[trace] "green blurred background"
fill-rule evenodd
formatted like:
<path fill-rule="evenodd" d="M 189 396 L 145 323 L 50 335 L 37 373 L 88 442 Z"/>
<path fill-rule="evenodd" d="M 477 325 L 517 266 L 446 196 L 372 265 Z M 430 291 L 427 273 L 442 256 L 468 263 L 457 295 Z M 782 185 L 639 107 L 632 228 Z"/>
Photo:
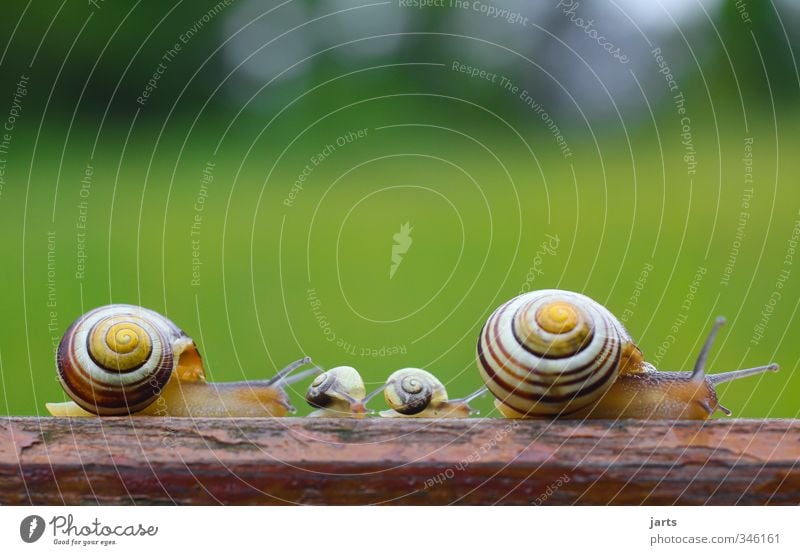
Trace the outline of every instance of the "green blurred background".
<path fill-rule="evenodd" d="M 55 378 L 53 351 L 66 327 L 85 310 L 114 301 L 140 304 L 165 313 L 198 341 L 213 380 L 257 379 L 306 353 L 323 366 L 357 366 L 372 388 L 401 366 L 424 367 L 441 377 L 454 397 L 479 387 L 473 349 L 481 325 L 497 305 L 527 289 L 562 288 L 589 294 L 622 318 L 646 355 L 661 369 L 689 369 L 715 315 L 729 317 L 711 360 L 712 372 L 778 361 L 782 372 L 722 386 L 721 401 L 741 417 L 798 417 L 800 262 L 793 250 L 800 231 L 798 38 L 800 13 L 794 2 L 672 1 L 649 7 L 636 0 L 592 3 L 500 1 L 463 6 L 404 7 L 404 2 L 307 1 L 273 2 L 95 2 L 71 1 L 6 4 L 2 21 L 0 117 L 5 123 L 0 204 L 3 292 L 0 298 L 0 409 L 4 414 L 45 415 L 44 402 L 65 398 Z M 391 278 L 393 236 L 410 222 L 412 243 Z M 601 35 L 627 55 L 627 64 L 610 56 L 594 38 Z M 452 69 L 455 62 L 487 71 L 487 79 Z M 300 415 L 311 411 L 302 400 L 303 383 L 292 395 Z M 517 19 L 494 17 L 480 5 L 509 10 Z M 488 396 L 475 403 L 484 415 L 494 415 Z M 665 66 L 678 87 L 669 91 Z M 596 36 L 579 27 L 591 20 Z M 680 115 L 675 94 L 686 99 Z M 651 52 L 660 47 L 663 64 Z"/>

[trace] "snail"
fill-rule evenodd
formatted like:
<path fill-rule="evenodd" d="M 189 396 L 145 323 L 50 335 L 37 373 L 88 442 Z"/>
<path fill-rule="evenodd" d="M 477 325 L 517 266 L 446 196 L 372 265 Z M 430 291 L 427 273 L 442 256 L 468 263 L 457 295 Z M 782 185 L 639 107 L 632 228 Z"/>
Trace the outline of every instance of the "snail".
<path fill-rule="evenodd" d="M 470 416 L 473 412 L 468 403 L 487 392 L 487 388 L 484 387 L 464 398 L 449 400 L 447 392 L 443 384 L 433 375 L 425 370 L 414 368 L 404 368 L 391 374 L 384 385 L 373 393 L 384 391 L 385 400 L 392 409 L 379 413 L 383 417 L 458 418 Z"/>
<path fill-rule="evenodd" d="M 362 378 L 355 368 L 347 366 L 339 366 L 324 372 L 316 377 L 307 390 L 306 399 L 309 404 L 318 410 L 311 413 L 309 417 L 351 417 L 362 418 L 367 412 L 366 403 L 372 395 L 367 399 L 365 386 Z"/>
<path fill-rule="evenodd" d="M 563 417 L 575 418 L 706 419 L 718 410 L 730 416 L 730 411 L 719 403 L 715 389 L 719 384 L 778 369 L 775 364 L 711 375 L 705 374 L 705 365 L 711 348 L 724 319 L 718 317 L 704 344 L 692 372 L 663 372 L 648 363 L 621 323 L 602 305 L 581 294 L 558 290 L 541 290 L 524 294 L 509 301 L 495 310 L 482 329 L 477 345 L 478 368 L 485 384 L 496 398 L 495 404 L 502 415 L 512 418 Z"/>
<path fill-rule="evenodd" d="M 130 305 L 115 304 L 97 308 L 81 316 L 68 328 L 59 345 L 57 353 L 58 378 L 72 402 L 46 404 L 47 408 L 53 416 L 132 415 L 214 417 L 283 416 L 294 410 L 284 389 L 288 385 L 318 372 L 315 368 L 290 376 L 296 370 L 312 362 L 308 356 L 292 363 L 267 380 L 219 383 L 207 382 L 201 358 L 194 341 L 167 318 L 151 310 Z"/>

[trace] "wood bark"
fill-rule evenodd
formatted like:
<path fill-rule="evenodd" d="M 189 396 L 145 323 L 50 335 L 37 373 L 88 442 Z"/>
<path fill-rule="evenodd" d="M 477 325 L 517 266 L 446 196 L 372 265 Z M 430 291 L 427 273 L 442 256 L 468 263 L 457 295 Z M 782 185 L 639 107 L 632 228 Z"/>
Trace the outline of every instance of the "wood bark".
<path fill-rule="evenodd" d="M 428 420 L 418 419 L 324 419 L 298 418 L 228 419 L 105 418 L 101 419 L 0 418 L 0 503 L 5 504 L 474 504 L 528 505 L 615 504 L 800 504 L 800 420 L 717 420 L 705 422 L 621 421 L 518 421 L 495 419 Z"/>

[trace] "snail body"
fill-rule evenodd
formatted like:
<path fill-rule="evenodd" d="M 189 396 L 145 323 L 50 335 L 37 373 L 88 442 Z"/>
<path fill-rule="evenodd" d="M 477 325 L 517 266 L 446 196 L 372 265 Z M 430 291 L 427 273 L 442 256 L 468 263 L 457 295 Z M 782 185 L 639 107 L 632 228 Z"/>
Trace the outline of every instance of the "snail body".
<path fill-rule="evenodd" d="M 97 308 L 78 318 L 65 332 L 57 351 L 58 378 L 65 391 L 72 400 L 64 403 L 47 403 L 47 409 L 55 416 L 111 416 L 128 415 L 214 417 L 284 416 L 294 410 L 284 390 L 285 386 L 308 375 L 308 371 L 289 377 L 293 371 L 312 362 L 307 357 L 294 362 L 267 380 L 219 383 L 208 382 L 199 352 L 193 340 L 167 318 L 151 310 L 131 305 L 116 304 Z"/>
<path fill-rule="evenodd" d="M 501 414 L 511 418 L 570 418 L 707 419 L 717 410 L 730 414 L 718 401 L 715 385 L 767 371 L 776 371 L 779 366 L 772 364 L 760 367 L 712 375 L 705 375 L 705 363 L 719 329 L 724 323 L 724 319 L 717 319 L 703 347 L 692 372 L 663 372 L 648 363 L 622 324 L 602 305 L 581 294 L 558 290 L 542 290 L 523 294 L 502 305 L 491 315 L 480 334 L 477 346 L 478 367 L 485 384 L 496 398 L 495 404 Z"/>
<path fill-rule="evenodd" d="M 348 417 L 362 418 L 366 413 L 366 389 L 362 378 L 355 368 L 347 366 L 339 366 L 326 371 L 316 377 L 307 390 L 306 397 L 307 402 L 317 410 L 311 413 L 309 417 L 327 417 L 331 418 Z"/>
<path fill-rule="evenodd" d="M 484 393 L 486 389 L 482 388 L 469 396 L 461 399 L 450 400 L 443 384 L 432 374 L 424 370 L 416 368 L 404 368 L 391 374 L 383 387 L 385 401 L 392 409 L 380 412 L 381 417 L 449 418 L 466 418 L 474 412 L 469 406 L 469 402 Z"/>

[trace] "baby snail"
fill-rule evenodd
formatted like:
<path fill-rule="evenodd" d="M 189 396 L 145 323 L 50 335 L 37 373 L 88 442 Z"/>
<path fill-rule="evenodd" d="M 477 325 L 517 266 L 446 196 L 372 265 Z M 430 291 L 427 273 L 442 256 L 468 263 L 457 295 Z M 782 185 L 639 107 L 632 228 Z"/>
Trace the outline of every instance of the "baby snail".
<path fill-rule="evenodd" d="M 488 390 L 484 387 L 464 398 L 449 400 L 447 392 L 443 384 L 433 375 L 425 370 L 414 368 L 406 368 L 397 371 L 390 375 L 385 384 L 375 392 L 384 391 L 384 397 L 391 410 L 379 412 L 381 417 L 451 418 L 466 418 L 475 412 L 470 408 L 469 403 L 482 395 Z"/>
<path fill-rule="evenodd" d="M 306 399 L 309 404 L 318 410 L 311 413 L 309 417 L 346 417 L 363 418 L 367 413 L 366 403 L 378 392 L 374 392 L 367 396 L 365 385 L 362 378 L 355 368 L 347 366 L 339 366 L 324 372 L 316 377 L 307 390 Z"/>
<path fill-rule="evenodd" d="M 47 403 L 47 408 L 53 416 L 104 416 L 127 415 L 213 417 L 283 416 L 294 411 L 284 387 L 320 371 L 315 368 L 290 376 L 296 370 L 311 363 L 310 358 L 306 357 L 292 363 L 267 380 L 219 383 L 207 382 L 201 358 L 194 341 L 167 318 L 149 309 L 128 305 L 117 304 L 97 308 L 78 318 L 67 330 L 58 347 L 57 356 L 58 379 L 73 402 Z"/>
<path fill-rule="evenodd" d="M 496 398 L 495 405 L 504 416 L 511 418 L 551 417 L 621 419 L 708 419 L 717 409 L 729 416 L 731 411 L 719 404 L 715 388 L 719 384 L 769 371 L 778 371 L 776 364 L 712 375 L 705 375 L 705 365 L 711 348 L 724 319 L 718 317 L 702 348 L 692 372 L 661 372 L 648 363 L 623 326 L 604 306 L 581 294 L 559 290 L 541 290 L 524 294 L 509 301 L 495 310 L 482 329 L 477 346 L 478 367 L 485 384 Z"/>

